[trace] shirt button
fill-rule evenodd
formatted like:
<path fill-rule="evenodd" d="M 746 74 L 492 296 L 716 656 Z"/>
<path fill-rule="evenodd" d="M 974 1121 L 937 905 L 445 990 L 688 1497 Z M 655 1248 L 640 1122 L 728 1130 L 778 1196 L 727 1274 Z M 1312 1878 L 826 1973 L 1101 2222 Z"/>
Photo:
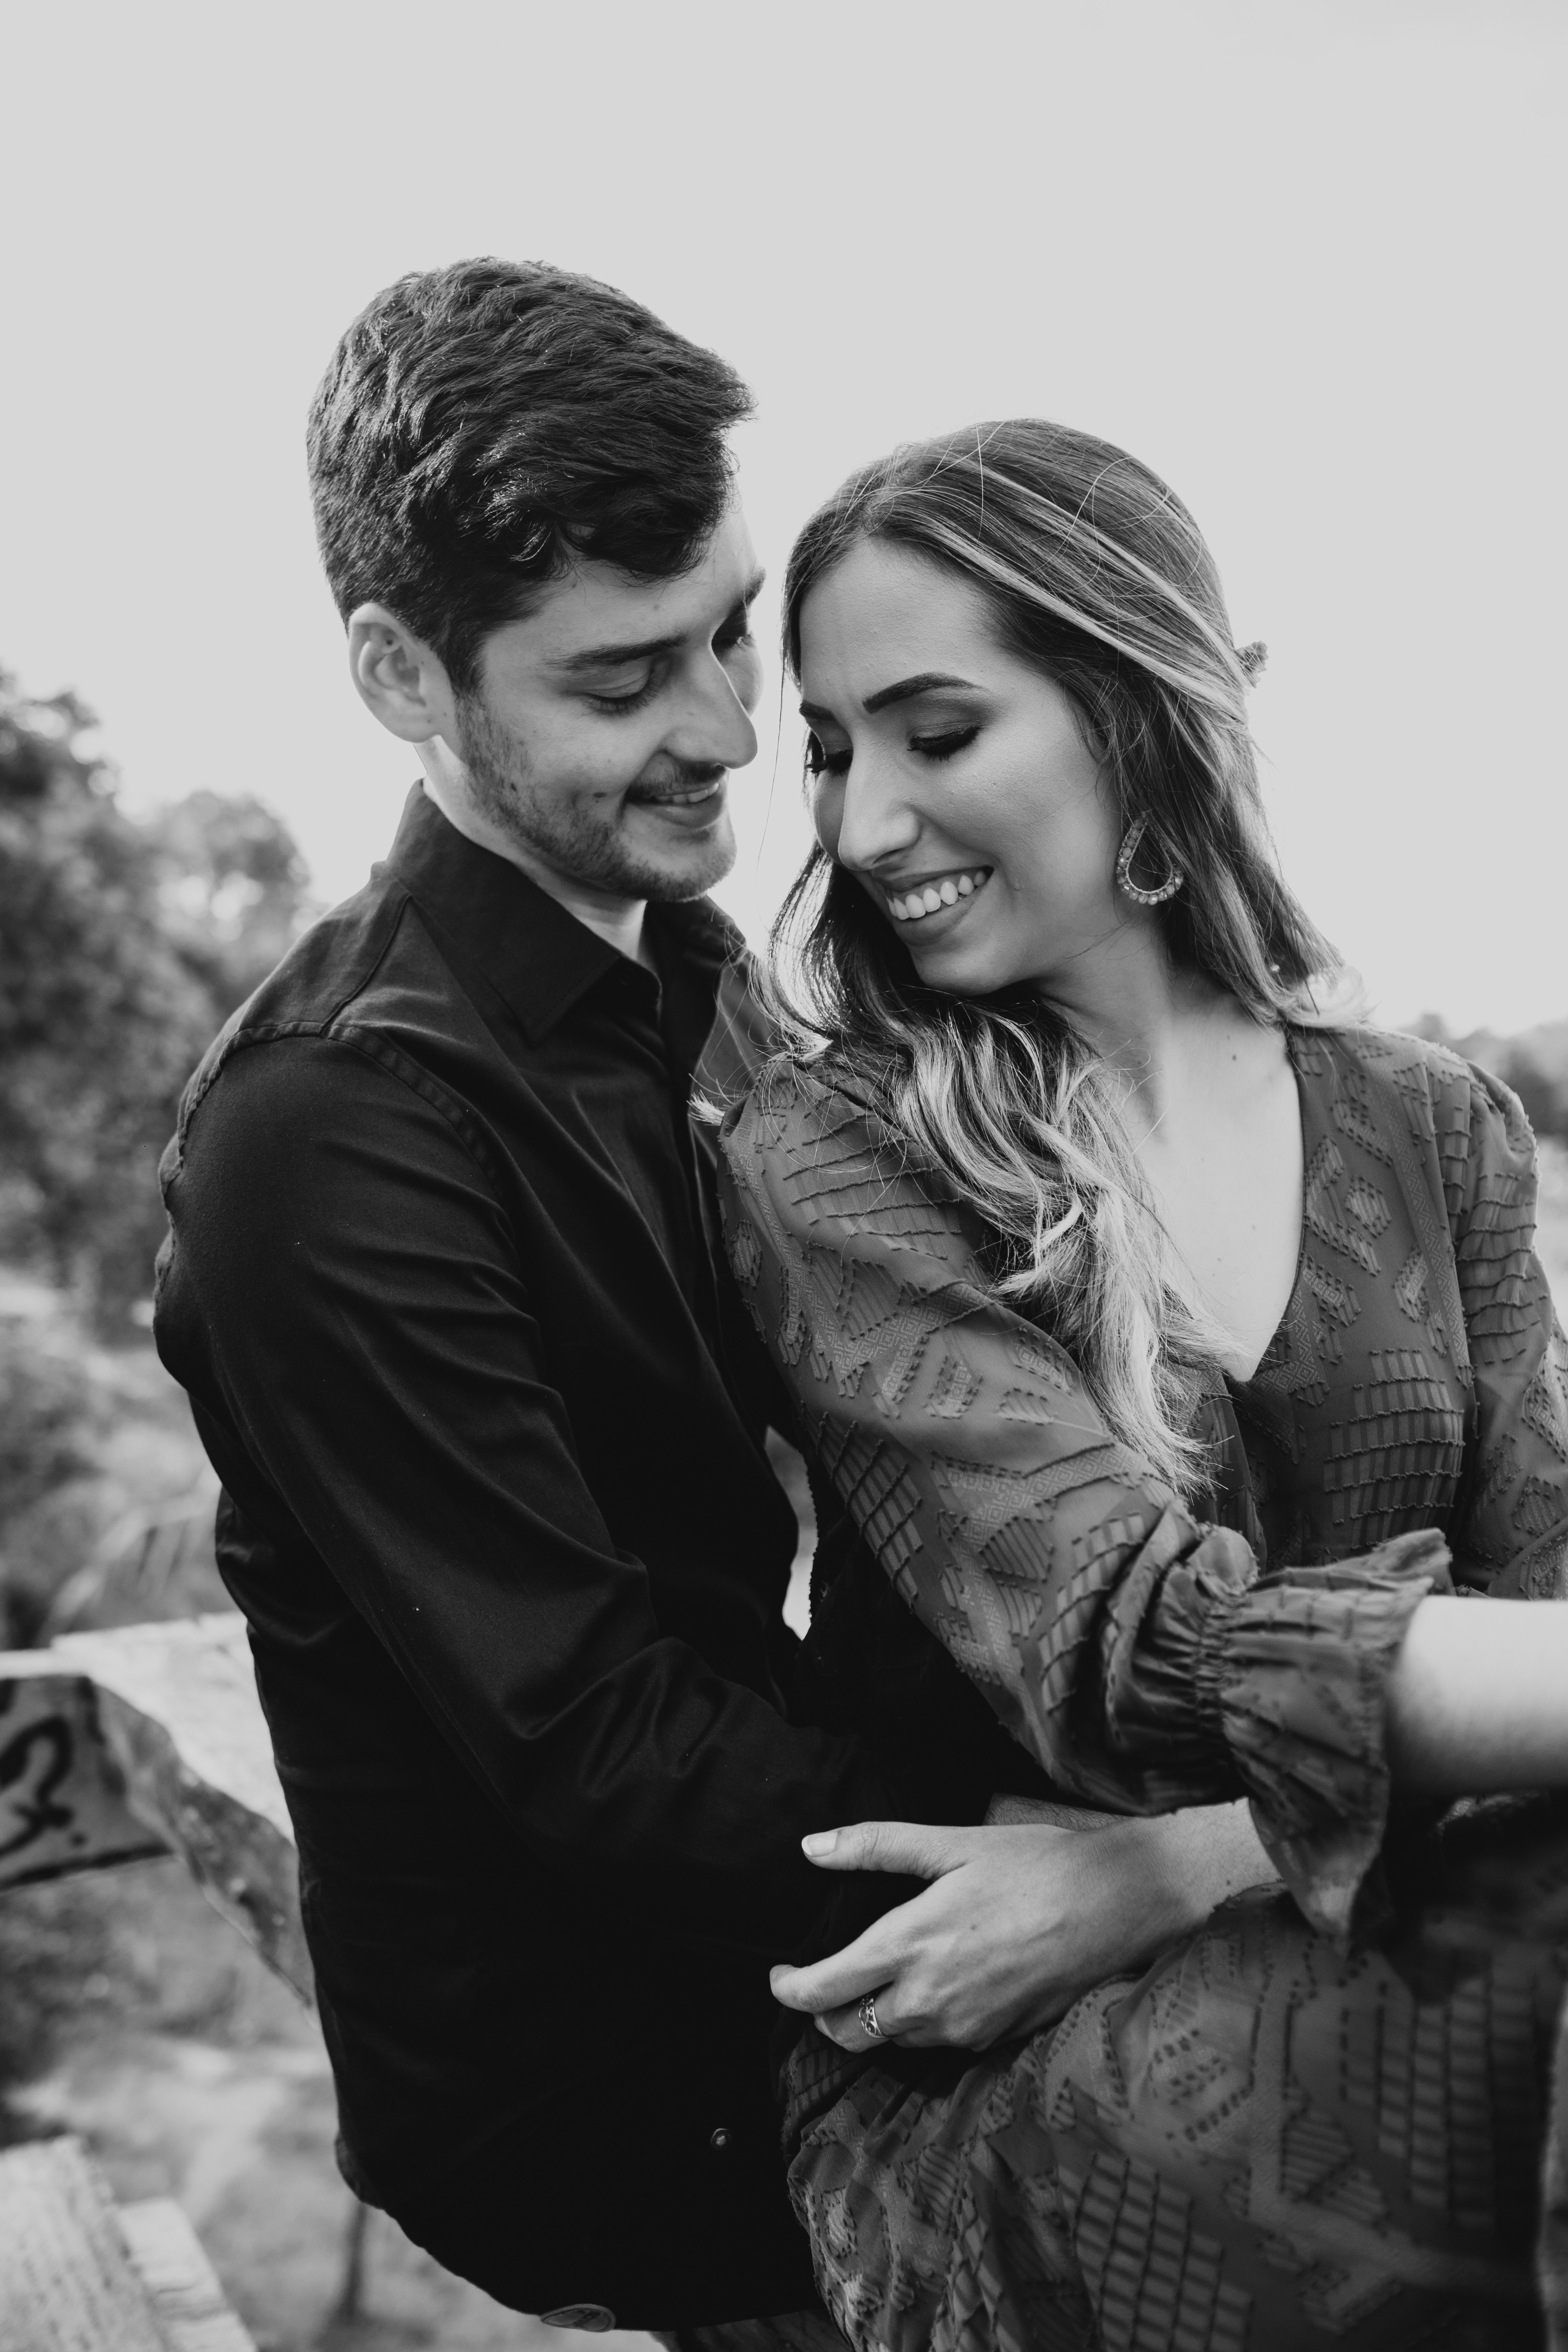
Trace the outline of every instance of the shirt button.
<path fill-rule="evenodd" d="M 731 2145 L 731 2134 L 728 2128 L 720 2126 L 711 2132 L 710 2142 L 710 2147 L 716 2152 L 722 2153 L 728 2150 Z"/>

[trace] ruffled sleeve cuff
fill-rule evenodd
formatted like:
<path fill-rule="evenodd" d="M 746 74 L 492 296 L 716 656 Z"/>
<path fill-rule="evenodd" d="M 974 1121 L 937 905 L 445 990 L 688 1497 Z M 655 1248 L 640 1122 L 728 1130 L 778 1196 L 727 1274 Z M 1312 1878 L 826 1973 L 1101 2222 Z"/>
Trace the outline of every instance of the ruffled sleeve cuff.
<path fill-rule="evenodd" d="M 1300 1567 L 1244 1581 L 1226 1572 L 1205 1573 L 1204 1547 L 1171 1579 L 1160 1611 L 1159 1672 L 1144 1683 L 1145 1738 L 1166 1706 L 1181 1711 L 1187 1737 L 1226 1750 L 1248 1796 L 1259 1838 L 1310 1924 L 1343 1941 L 1374 1930 L 1389 1907 L 1380 1861 L 1392 1800 L 1385 1745 L 1389 1677 L 1415 1610 L 1428 1593 L 1452 1591 L 1447 1545 L 1436 1531 L 1415 1531 L 1355 1559 L 1317 1568 Z"/>

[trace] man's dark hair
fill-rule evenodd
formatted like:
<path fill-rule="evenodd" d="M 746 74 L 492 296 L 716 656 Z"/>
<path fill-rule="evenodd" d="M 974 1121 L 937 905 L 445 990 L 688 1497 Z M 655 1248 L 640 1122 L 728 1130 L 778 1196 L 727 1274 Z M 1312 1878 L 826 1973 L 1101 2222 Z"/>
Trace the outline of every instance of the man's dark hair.
<path fill-rule="evenodd" d="M 500 626 L 526 614 L 539 587 L 583 559 L 609 563 L 640 579 L 677 577 L 697 560 L 722 514 L 732 478 L 725 436 L 752 407 L 747 389 L 723 361 L 686 341 L 626 296 L 595 280 L 545 266 L 480 258 L 405 277 L 376 296 L 344 333 L 311 405 L 307 443 L 318 539 L 331 589 L 344 618 L 363 601 L 383 602 L 440 657 L 458 693 L 474 690 L 482 643 Z"/>

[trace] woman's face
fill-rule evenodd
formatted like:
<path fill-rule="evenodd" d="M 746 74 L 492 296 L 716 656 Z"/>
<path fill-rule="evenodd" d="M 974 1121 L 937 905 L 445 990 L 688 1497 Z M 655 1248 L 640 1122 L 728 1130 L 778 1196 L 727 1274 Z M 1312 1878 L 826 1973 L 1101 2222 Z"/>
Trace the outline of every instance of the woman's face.
<path fill-rule="evenodd" d="M 968 996 L 1026 982 L 1070 993 L 1074 966 L 1128 926 L 1113 879 L 1120 829 L 1111 797 L 1069 700 L 1048 678 L 999 646 L 984 599 L 960 577 L 909 551 L 862 540 L 807 592 L 800 615 L 802 708 L 812 731 L 813 815 L 820 843 L 858 881 L 910 951 L 926 984 Z"/>

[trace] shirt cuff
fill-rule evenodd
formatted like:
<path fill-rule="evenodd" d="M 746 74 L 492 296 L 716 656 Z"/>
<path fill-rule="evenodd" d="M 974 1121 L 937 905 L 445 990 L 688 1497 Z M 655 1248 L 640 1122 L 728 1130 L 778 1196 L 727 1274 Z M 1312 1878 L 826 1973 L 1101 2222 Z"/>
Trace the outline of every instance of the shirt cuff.
<path fill-rule="evenodd" d="M 1209 1606 L 1194 1622 L 1190 1665 L 1200 1718 L 1213 1739 L 1223 1742 L 1245 1787 L 1260 1840 L 1309 1922 L 1342 1942 L 1370 1934 L 1390 1909 L 1380 1861 L 1392 1802 L 1386 1744 L 1388 1684 L 1415 1609 L 1430 1592 L 1452 1591 L 1447 1544 L 1433 1530 L 1399 1537 L 1352 1560 L 1264 1575 L 1242 1588 L 1210 1589 Z"/>

